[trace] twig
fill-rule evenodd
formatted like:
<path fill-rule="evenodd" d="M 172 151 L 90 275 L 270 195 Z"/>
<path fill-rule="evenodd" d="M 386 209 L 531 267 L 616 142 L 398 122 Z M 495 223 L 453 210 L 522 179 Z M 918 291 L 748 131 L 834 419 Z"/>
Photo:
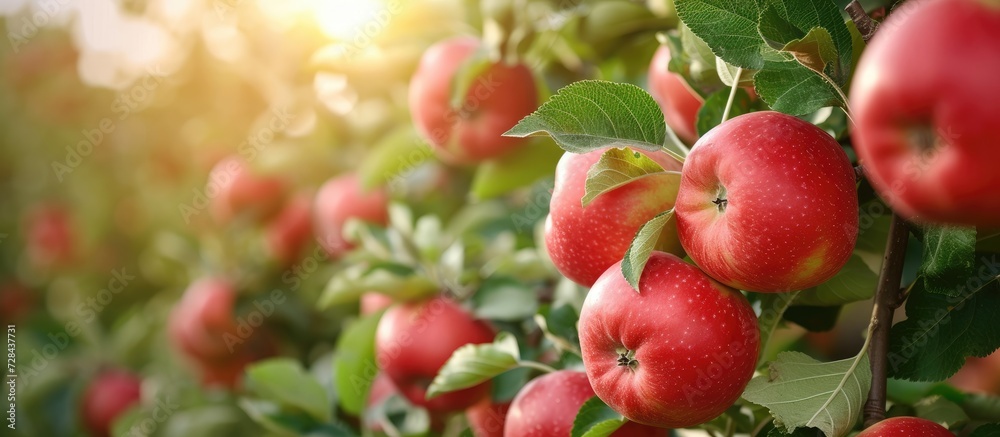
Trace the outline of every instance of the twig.
<path fill-rule="evenodd" d="M 869 42 L 874 35 L 878 27 L 878 23 L 871 18 L 865 11 L 863 7 L 858 0 L 852 0 L 846 7 L 845 9 L 855 24 L 865 42 Z"/>
<path fill-rule="evenodd" d="M 902 218 L 894 214 L 890 225 L 889 234 L 875 298 L 872 320 L 873 325 L 869 354 L 872 373 L 872 383 L 864 409 L 864 426 L 867 427 L 885 418 L 889 336 L 894 312 L 902 303 L 900 286 L 909 235 L 909 226 Z"/>

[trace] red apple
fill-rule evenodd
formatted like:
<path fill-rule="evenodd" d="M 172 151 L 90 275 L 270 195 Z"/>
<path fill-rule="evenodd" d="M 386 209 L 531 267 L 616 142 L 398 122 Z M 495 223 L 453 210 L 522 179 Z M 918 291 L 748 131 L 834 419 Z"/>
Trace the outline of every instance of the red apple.
<path fill-rule="evenodd" d="M 439 297 L 426 301 L 400 304 L 389 309 L 381 318 L 376 332 L 376 352 L 379 365 L 405 397 L 412 403 L 434 412 L 457 411 L 469 407 L 489 394 L 490 385 L 485 383 L 458 391 L 446 393 L 429 400 L 425 397 L 428 386 L 455 350 L 466 344 L 477 344 L 493 342 L 494 332 L 490 326 L 483 322 L 475 319 L 456 303 L 446 298 Z"/>
<path fill-rule="evenodd" d="M 1000 40 L 995 33 L 1000 26 L 1000 7 L 986 0 L 945 0 L 933 2 L 908 2 L 890 14 L 860 59 L 851 87 L 850 100 L 856 124 L 852 134 L 855 147 L 871 183 L 896 212 L 914 221 L 948 223 L 975 226 L 1000 226 L 1000 174 L 997 170 L 1000 159 L 1000 132 L 995 128 L 1000 116 L 1000 85 L 994 72 L 1000 70 Z"/>
<path fill-rule="evenodd" d="M 591 286 L 609 266 L 621 260 L 639 228 L 656 215 L 672 208 L 677 187 L 667 185 L 657 178 L 642 178 L 600 195 L 584 208 L 581 203 L 588 171 L 598 161 L 605 150 L 599 150 L 584 154 L 565 153 L 557 165 L 549 215 L 546 220 L 544 234 L 546 249 L 555 266 L 566 277 L 584 286 Z M 657 247 L 667 252 L 682 253 L 674 224 L 670 222 L 661 234 Z M 642 152 L 670 171 L 679 171 L 682 165 L 666 154 Z"/>
<path fill-rule="evenodd" d="M 511 403 L 503 433 L 507 437 L 535 437 L 566 436 L 570 435 L 574 421 L 581 406 L 595 394 L 586 373 L 572 370 L 560 370 L 534 379 L 524 386 Z M 660 428 L 629 422 L 610 435 L 614 437 L 654 437 L 670 435 L 668 429 Z"/>
<path fill-rule="evenodd" d="M 972 357 L 968 357 L 963 367 L 954 375 L 948 381 L 950 384 L 964 391 L 982 393 L 996 395 L 1000 395 L 1000 349 L 992 354 L 984 358 Z"/>
<path fill-rule="evenodd" d="M 698 138 L 696 126 L 697 114 L 704 102 L 702 98 L 688 85 L 685 79 L 676 73 L 669 71 L 668 67 L 671 57 L 669 47 L 661 45 L 654 55 L 650 64 L 648 74 L 648 85 L 650 93 L 661 107 L 666 123 L 677 135 L 680 139 L 690 144 L 695 142 Z"/>
<path fill-rule="evenodd" d="M 955 435 L 940 425 L 934 422 L 925 419 L 913 417 L 893 417 L 881 421 L 859 433 L 856 437 L 954 437 Z"/>
<path fill-rule="evenodd" d="M 320 189 L 316 196 L 313 212 L 313 225 L 316 236 L 322 246 L 331 257 L 338 257 L 354 247 L 345 240 L 343 233 L 345 223 L 350 219 L 357 219 L 384 226 L 388 221 L 388 195 L 383 188 L 377 188 L 367 191 L 362 188 L 359 178 L 354 174 L 347 174 L 329 180 Z"/>
<path fill-rule="evenodd" d="M 458 37 L 437 43 L 425 52 L 410 83 L 409 104 L 414 124 L 420 133 L 432 146 L 440 158 L 453 163 L 474 163 L 499 156 L 522 144 L 524 139 L 500 136 L 538 107 L 538 93 L 531 70 L 522 64 L 510 65 L 495 63 L 476 75 L 458 108 L 452 106 L 452 90 L 463 66 L 481 46 L 480 40 L 470 37 Z"/>
<path fill-rule="evenodd" d="M 858 201 L 854 169 L 842 148 L 830 135 L 806 121 L 777 112 L 765 111 L 738 116 L 713 129 L 698 141 L 685 161 L 675 211 L 680 239 L 684 249 L 700 268 L 718 281 L 735 288 L 760 292 L 784 292 L 809 288 L 828 280 L 840 270 L 852 254 L 858 231 Z"/>
<path fill-rule="evenodd" d="M 238 215 L 245 214 L 260 218 L 266 218 L 278 209 L 286 190 L 286 183 L 280 177 L 255 174 L 241 158 L 234 156 L 230 156 L 217 163 L 212 169 L 204 192 L 211 200 L 211 211 L 214 218 L 220 223 L 228 223 Z"/>
<path fill-rule="evenodd" d="M 76 237 L 70 215 L 66 208 L 60 204 L 37 204 L 25 217 L 26 239 L 27 253 L 33 265 L 39 268 L 45 269 L 69 266 L 74 261 L 76 248 Z"/>
<path fill-rule="evenodd" d="M 495 404 L 489 399 L 484 399 L 466 410 L 466 416 L 474 436 L 477 437 L 503 437 L 504 433 L 506 418 L 511 405 L 510 402 Z"/>
<path fill-rule="evenodd" d="M 94 436 L 110 436 L 112 423 L 130 407 L 140 402 L 141 394 L 141 379 L 127 372 L 118 370 L 110 370 L 99 374 L 87 387 L 81 399 L 81 414 L 85 427 Z"/>
<path fill-rule="evenodd" d="M 474 405 L 466 410 L 466 416 L 468 423 L 474 437 L 503 437 L 507 415 L 512 402 L 507 402 L 496 404 L 490 399 L 487 398 Z"/>
<path fill-rule="evenodd" d="M 609 268 L 587 295 L 579 319 L 580 342 L 584 365 L 595 392 L 609 406 L 634 422 L 666 428 L 685 428 L 706 422 L 721 414 L 738 399 L 754 373 L 760 342 L 756 316 L 747 299 L 739 292 L 716 281 L 697 268 L 671 254 L 653 252 L 640 278 L 638 294 L 621 274 L 620 263 Z"/>
<path fill-rule="evenodd" d="M 265 239 L 267 247 L 272 257 L 282 266 L 289 266 L 298 260 L 304 248 L 312 236 L 312 196 L 302 193 L 292 197 L 274 219 L 265 228 Z"/>
<path fill-rule="evenodd" d="M 226 333 L 234 334 L 237 328 L 234 311 L 237 294 L 230 284 L 222 279 L 209 277 L 195 281 L 188 288 L 171 313 L 168 322 L 168 331 L 172 342 L 178 349 L 197 361 L 210 362 L 228 362 L 233 358 L 233 352 L 224 339 Z"/>

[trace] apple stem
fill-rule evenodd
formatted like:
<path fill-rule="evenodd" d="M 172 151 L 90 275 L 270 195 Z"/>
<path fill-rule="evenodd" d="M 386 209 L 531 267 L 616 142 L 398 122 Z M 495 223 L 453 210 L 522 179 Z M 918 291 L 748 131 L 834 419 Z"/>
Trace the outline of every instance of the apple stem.
<path fill-rule="evenodd" d="M 535 369 L 541 371 L 545 373 L 552 373 L 557 371 L 557 369 L 542 363 L 534 361 L 525 360 L 521 360 L 517 362 L 519 366 L 524 367 Z"/>
<path fill-rule="evenodd" d="M 735 99 L 735 96 L 738 88 L 741 75 L 743 70 L 742 67 L 738 67 L 733 77 L 733 82 L 724 111 L 722 117 L 720 124 L 725 122 L 728 118 L 730 112 Z"/>
<path fill-rule="evenodd" d="M 894 311 L 902 304 L 903 298 L 900 291 L 901 280 L 909 235 L 909 226 L 900 216 L 893 214 L 882 267 L 880 273 L 871 322 L 872 326 L 870 334 L 870 362 L 872 374 L 872 383 L 864 409 L 864 426 L 867 427 L 885 418 L 889 337 Z"/>
<path fill-rule="evenodd" d="M 854 22 L 863 39 L 867 44 L 873 36 L 878 27 L 878 23 L 871 18 L 865 11 L 859 0 L 853 0 L 844 8 L 853 22 Z"/>

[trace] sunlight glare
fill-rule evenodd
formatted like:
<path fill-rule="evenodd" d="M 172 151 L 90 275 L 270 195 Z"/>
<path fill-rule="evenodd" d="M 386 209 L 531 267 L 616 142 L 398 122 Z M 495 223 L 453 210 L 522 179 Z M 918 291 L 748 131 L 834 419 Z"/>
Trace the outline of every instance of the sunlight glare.
<path fill-rule="evenodd" d="M 366 32 L 366 24 L 376 22 L 380 14 L 387 13 L 381 1 L 377 0 L 311 0 L 310 5 L 321 31 L 328 37 L 341 40 L 352 40 L 359 32 Z M 381 29 L 381 26 L 376 26 L 375 29 Z"/>

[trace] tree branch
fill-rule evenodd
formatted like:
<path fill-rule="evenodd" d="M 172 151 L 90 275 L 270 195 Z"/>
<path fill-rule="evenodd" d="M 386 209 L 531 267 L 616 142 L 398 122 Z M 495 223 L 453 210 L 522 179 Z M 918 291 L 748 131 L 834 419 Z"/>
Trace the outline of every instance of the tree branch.
<path fill-rule="evenodd" d="M 871 18 L 865 11 L 863 7 L 858 0 L 852 0 L 845 9 L 855 24 L 865 42 L 869 42 L 874 35 L 878 27 L 878 23 Z"/>
<path fill-rule="evenodd" d="M 894 214 L 890 225 L 889 234 L 875 298 L 875 305 L 873 309 L 873 321 L 874 327 L 871 333 L 869 356 L 872 373 L 872 384 L 864 410 L 864 426 L 867 427 L 885 418 L 889 336 L 894 312 L 902 303 L 900 288 L 909 232 L 909 227 L 905 220 Z"/>

